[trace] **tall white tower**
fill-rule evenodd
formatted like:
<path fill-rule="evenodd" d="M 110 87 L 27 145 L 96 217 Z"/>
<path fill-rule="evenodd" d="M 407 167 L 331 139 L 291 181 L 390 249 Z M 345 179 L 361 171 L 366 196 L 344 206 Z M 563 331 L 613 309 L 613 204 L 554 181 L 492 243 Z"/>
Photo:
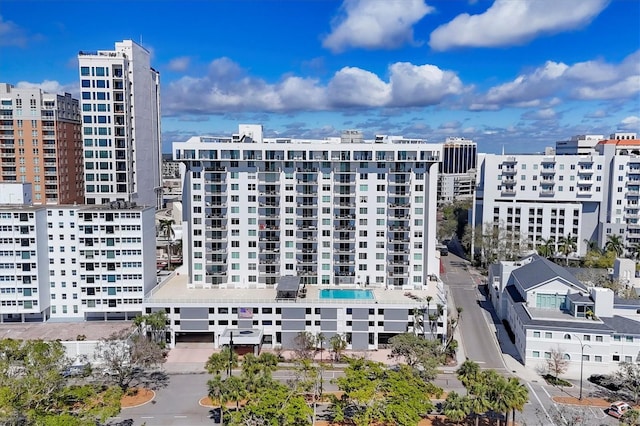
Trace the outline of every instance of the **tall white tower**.
<path fill-rule="evenodd" d="M 150 66 L 150 52 L 131 40 L 116 42 L 114 51 L 79 52 L 79 62 L 85 174 L 85 200 L 87 204 L 101 204 L 113 201 L 135 201 L 141 204 L 160 208 L 162 201 L 159 73 Z"/>

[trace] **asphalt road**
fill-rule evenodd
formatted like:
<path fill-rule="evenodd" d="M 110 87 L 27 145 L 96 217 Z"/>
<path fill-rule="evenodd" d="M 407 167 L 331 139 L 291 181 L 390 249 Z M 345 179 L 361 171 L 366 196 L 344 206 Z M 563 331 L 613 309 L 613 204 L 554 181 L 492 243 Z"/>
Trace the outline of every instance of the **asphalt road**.
<path fill-rule="evenodd" d="M 495 337 L 496 328 L 492 325 L 495 320 L 490 311 L 490 304 L 479 291 L 478 278 L 471 275 L 467 269 L 468 262 L 452 253 L 441 258 L 444 266 L 444 272 L 441 277 L 448 287 L 455 306 L 463 309 L 459 328 L 462 338 L 462 344 L 466 357 L 479 363 L 482 368 L 501 370 L 505 370 L 500 350 Z"/>

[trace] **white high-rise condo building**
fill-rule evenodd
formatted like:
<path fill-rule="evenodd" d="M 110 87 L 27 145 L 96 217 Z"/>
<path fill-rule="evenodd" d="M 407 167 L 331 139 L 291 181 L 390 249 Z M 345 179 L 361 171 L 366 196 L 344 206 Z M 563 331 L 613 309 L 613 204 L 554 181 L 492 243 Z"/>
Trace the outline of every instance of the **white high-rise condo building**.
<path fill-rule="evenodd" d="M 640 143 L 635 133 L 613 133 L 610 138 L 596 142 L 590 154 L 581 154 L 577 151 L 566 155 L 506 155 L 480 154 L 478 161 L 479 174 L 475 206 L 475 223 L 499 225 L 521 238 L 527 250 L 532 250 L 544 240 L 552 239 L 557 244 L 561 238 L 570 235 L 576 238 L 577 249 L 571 256 L 581 256 L 586 253 L 587 247 L 586 241 L 596 241 L 602 248 L 610 235 L 621 235 L 627 250 L 633 249 L 634 244 L 640 243 Z M 588 139 L 574 136 L 575 141 Z"/>
<path fill-rule="evenodd" d="M 364 140 L 360 131 L 348 131 L 339 137 L 316 140 L 301 140 L 285 138 L 263 138 L 262 127 L 257 125 L 241 125 L 239 135 L 216 137 L 194 137 L 184 142 L 173 142 L 174 159 L 184 162 L 187 168 L 183 189 L 185 250 L 190 287 L 272 288 L 282 276 L 298 275 L 303 284 L 422 289 L 430 275 L 439 275 L 439 261 L 435 248 L 437 177 L 442 145 L 395 136 L 379 136 L 372 140 Z"/>
<path fill-rule="evenodd" d="M 80 52 L 78 56 L 79 62 L 85 167 L 85 199 L 87 204 L 101 204 L 113 201 L 133 201 L 143 205 L 159 208 L 162 204 L 159 73 L 150 66 L 150 54 L 146 49 L 130 40 L 115 43 L 114 51 Z"/>
<path fill-rule="evenodd" d="M 0 205 L 0 322 L 45 320 L 85 320 L 130 319 L 143 311 L 143 298 L 156 284 L 155 243 L 155 208 L 141 207 L 129 202 L 120 201 L 98 206 L 78 206 L 70 205 L 40 206 L 18 203 Z M 1 184 L 0 189 L 5 190 L 8 184 Z"/>

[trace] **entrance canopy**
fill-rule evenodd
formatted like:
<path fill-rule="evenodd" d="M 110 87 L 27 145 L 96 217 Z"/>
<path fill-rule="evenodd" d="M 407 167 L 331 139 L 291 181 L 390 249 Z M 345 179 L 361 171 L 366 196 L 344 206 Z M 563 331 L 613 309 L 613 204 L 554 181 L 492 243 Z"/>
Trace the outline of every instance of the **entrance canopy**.
<path fill-rule="evenodd" d="M 219 345 L 222 346 L 231 344 L 231 340 L 233 340 L 233 345 L 246 346 L 253 345 L 251 346 L 261 345 L 264 333 L 262 328 L 250 328 L 246 329 L 230 328 L 226 328 L 223 333 L 219 338 Z"/>
<path fill-rule="evenodd" d="M 276 288 L 277 293 L 276 295 L 276 299 L 296 299 L 300 288 L 300 277 L 294 276 L 282 276 L 279 281 Z"/>

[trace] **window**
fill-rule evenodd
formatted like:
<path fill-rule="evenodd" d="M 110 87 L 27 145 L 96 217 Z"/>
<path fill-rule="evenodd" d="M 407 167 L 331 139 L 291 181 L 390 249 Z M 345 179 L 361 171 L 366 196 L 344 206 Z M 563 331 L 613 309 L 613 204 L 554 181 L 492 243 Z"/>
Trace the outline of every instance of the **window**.
<path fill-rule="evenodd" d="M 540 352 L 538 351 L 533 351 L 532 356 L 535 358 L 539 358 L 540 356 Z"/>
<path fill-rule="evenodd" d="M 564 336 L 564 340 L 571 340 L 571 335 L 569 334 L 565 334 Z"/>
<path fill-rule="evenodd" d="M 603 342 L 603 336 L 595 336 L 595 341 L 598 342 Z"/>
<path fill-rule="evenodd" d="M 541 336 L 541 335 L 540 331 L 534 331 L 533 333 L 533 337 L 536 338 L 540 338 Z"/>
<path fill-rule="evenodd" d="M 598 355 L 595 355 L 594 358 L 595 362 L 602 362 L 602 356 Z"/>
<path fill-rule="evenodd" d="M 545 332 L 545 338 L 550 339 L 552 338 L 552 332 Z"/>

